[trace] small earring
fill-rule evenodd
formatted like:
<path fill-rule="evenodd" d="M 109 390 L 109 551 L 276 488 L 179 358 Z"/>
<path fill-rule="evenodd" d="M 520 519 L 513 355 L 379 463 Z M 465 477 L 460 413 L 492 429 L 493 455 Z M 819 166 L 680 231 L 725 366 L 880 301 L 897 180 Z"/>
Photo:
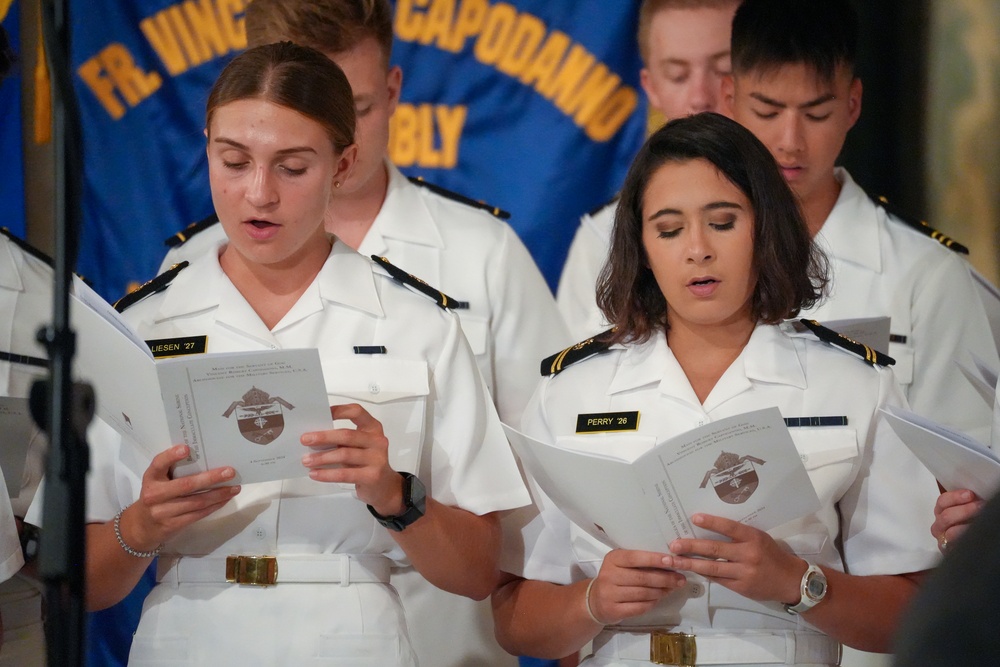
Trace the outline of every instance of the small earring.
<path fill-rule="evenodd" d="M 341 187 L 341 183 L 338 179 L 337 181 L 334 181 L 334 188 L 339 188 Z"/>

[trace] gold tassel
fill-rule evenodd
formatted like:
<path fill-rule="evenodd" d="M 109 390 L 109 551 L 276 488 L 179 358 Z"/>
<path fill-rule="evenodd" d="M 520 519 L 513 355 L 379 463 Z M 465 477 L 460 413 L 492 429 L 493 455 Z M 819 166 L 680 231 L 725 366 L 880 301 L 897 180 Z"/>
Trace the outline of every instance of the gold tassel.
<path fill-rule="evenodd" d="M 51 82 L 44 45 L 42 30 L 41 15 L 39 15 L 37 49 L 37 60 L 34 72 L 34 142 L 39 145 L 50 143 L 52 136 L 52 97 Z"/>

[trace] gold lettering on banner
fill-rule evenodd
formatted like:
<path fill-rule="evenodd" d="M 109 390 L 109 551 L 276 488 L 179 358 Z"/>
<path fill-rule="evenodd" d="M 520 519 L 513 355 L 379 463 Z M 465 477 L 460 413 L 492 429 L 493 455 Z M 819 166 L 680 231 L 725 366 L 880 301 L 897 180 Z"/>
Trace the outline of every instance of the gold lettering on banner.
<path fill-rule="evenodd" d="M 638 105 L 638 93 L 582 45 L 574 42 L 566 33 L 550 29 L 541 19 L 506 2 L 491 3 L 486 0 L 397 0 L 394 27 L 396 37 L 401 41 L 436 47 L 454 53 L 462 52 L 472 40 L 472 55 L 478 61 L 520 81 L 550 101 L 594 141 L 607 141 L 622 127 Z M 414 132 L 428 121 L 409 116 L 396 122 L 400 129 L 400 150 L 416 154 L 420 140 L 414 133 L 412 145 L 403 138 L 402 130 Z M 433 151 L 424 150 L 425 159 L 433 161 Z"/>
<path fill-rule="evenodd" d="M 136 106 L 159 89 L 163 81 L 161 75 L 156 72 L 147 73 L 135 64 L 135 60 L 126 47 L 119 43 L 111 43 L 102 49 L 98 54 L 81 64 L 77 71 L 79 75 L 100 102 L 112 119 L 119 120 L 129 108 Z"/>
<path fill-rule="evenodd" d="M 187 0 L 168 7 L 142 20 L 139 27 L 171 76 L 177 76 L 196 66 L 245 47 L 246 39 L 244 20 L 242 13 L 249 0 Z"/>
<path fill-rule="evenodd" d="M 403 167 L 414 166 L 451 169 L 457 165 L 462 133 L 468 110 L 465 106 L 399 104 L 391 121 L 389 147 L 389 154 L 394 163 Z"/>

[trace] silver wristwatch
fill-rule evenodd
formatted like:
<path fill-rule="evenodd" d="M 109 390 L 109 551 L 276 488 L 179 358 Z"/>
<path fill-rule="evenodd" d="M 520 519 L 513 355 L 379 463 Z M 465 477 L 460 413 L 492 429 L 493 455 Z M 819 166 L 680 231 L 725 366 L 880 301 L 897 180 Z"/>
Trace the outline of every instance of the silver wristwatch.
<path fill-rule="evenodd" d="M 826 576 L 820 568 L 810 563 L 802 578 L 800 587 L 801 595 L 799 602 L 794 605 L 784 604 L 785 612 L 796 615 L 809 610 L 823 600 L 827 593 L 828 587 Z"/>

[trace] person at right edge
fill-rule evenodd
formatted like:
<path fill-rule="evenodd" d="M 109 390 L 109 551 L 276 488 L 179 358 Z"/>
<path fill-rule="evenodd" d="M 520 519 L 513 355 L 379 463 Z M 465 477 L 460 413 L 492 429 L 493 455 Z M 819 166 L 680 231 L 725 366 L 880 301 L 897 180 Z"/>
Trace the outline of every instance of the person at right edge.
<path fill-rule="evenodd" d="M 590 667 L 637 667 L 651 665 L 787 665 L 829 667 L 839 664 L 841 644 L 871 651 L 887 652 L 900 615 L 939 554 L 924 524 L 937 496 L 936 482 L 880 415 L 882 407 L 907 405 L 884 355 L 811 322 L 801 335 L 787 321 L 820 298 L 826 281 L 826 261 L 810 238 L 797 203 L 765 146 L 741 125 L 718 114 L 705 113 L 670 121 L 647 141 L 626 175 L 613 232 L 610 258 L 602 273 L 598 300 L 613 329 L 544 361 L 542 378 L 521 422 L 522 431 L 541 442 L 609 455 L 626 447 L 635 455 L 700 425 L 763 408 L 779 408 L 819 499 L 819 509 L 767 531 L 702 512 L 689 517 L 711 536 L 674 539 L 654 551 L 612 547 L 575 523 L 559 505 L 559 488 L 547 495 L 527 468 L 534 506 L 505 520 L 501 585 L 492 593 L 497 637 L 509 651 L 557 658 L 592 642 L 593 653 L 580 664 Z M 575 431 L 579 414 L 639 414 L 627 432 L 605 433 Z M 840 416 L 832 426 L 814 423 L 819 415 Z"/>
<path fill-rule="evenodd" d="M 811 234 L 830 259 L 832 280 L 827 299 L 803 314 L 821 321 L 876 316 L 891 316 L 889 355 L 896 360 L 894 371 L 914 412 L 969 434 L 981 442 L 989 442 L 992 412 L 963 374 L 957 362 L 969 362 L 971 352 L 993 367 L 1000 366 L 989 324 L 964 259 L 955 251 L 955 243 L 927 226 L 897 217 L 867 195 L 845 169 L 834 166 L 846 136 L 861 114 L 862 83 L 855 73 L 858 20 L 848 0 L 813 2 L 798 0 L 745 0 L 735 14 L 732 35 L 732 77 L 722 85 L 733 118 L 752 131 L 768 147 L 798 199 Z"/>

